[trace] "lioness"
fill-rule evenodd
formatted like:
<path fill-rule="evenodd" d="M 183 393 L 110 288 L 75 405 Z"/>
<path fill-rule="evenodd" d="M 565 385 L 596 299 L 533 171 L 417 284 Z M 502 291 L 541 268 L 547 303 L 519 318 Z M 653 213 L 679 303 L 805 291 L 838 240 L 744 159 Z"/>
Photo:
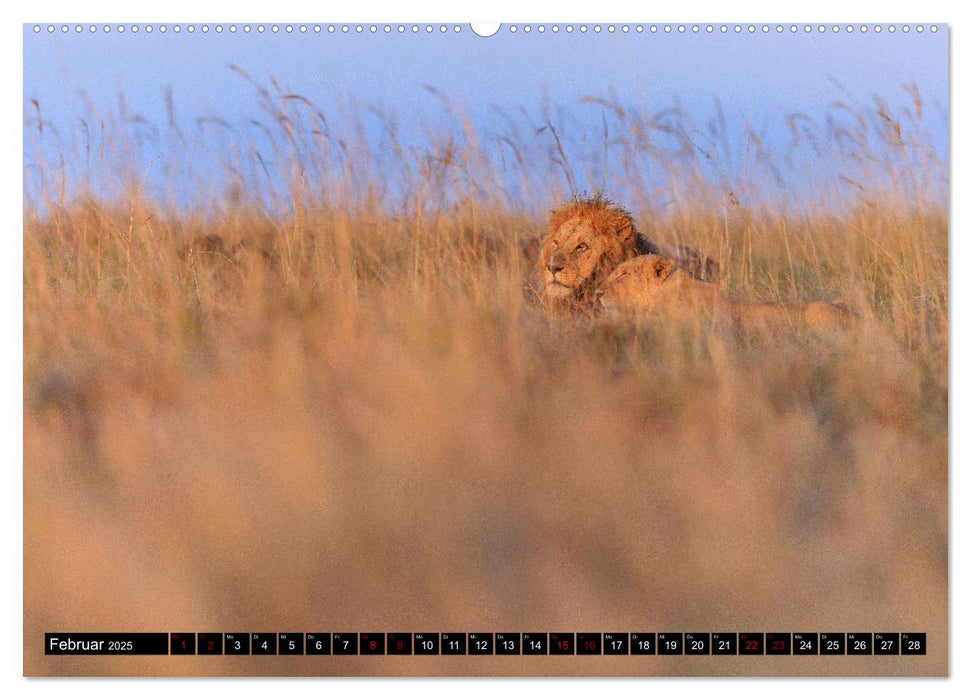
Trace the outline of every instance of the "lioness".
<path fill-rule="evenodd" d="M 794 321 L 805 323 L 809 328 L 820 331 L 843 329 L 854 325 L 858 319 L 852 311 L 830 302 L 817 301 L 803 304 L 793 303 L 748 303 L 731 300 L 722 296 L 715 285 L 698 279 L 685 270 L 677 268 L 677 261 L 657 255 L 651 254 L 633 258 L 619 265 L 605 282 L 600 291 L 600 302 L 607 311 L 626 309 L 683 316 L 687 312 L 702 310 L 716 316 L 722 314 L 749 328 L 766 329 L 779 327 Z"/>
<path fill-rule="evenodd" d="M 636 256 L 649 253 L 658 254 L 674 259 L 699 278 L 713 280 L 718 276 L 718 263 L 709 257 L 684 246 L 660 246 L 647 241 L 636 229 L 630 213 L 599 196 L 588 199 L 575 199 L 551 212 L 547 234 L 540 243 L 538 270 L 543 300 L 554 308 L 570 310 L 597 310 L 596 289 L 620 263 Z"/>

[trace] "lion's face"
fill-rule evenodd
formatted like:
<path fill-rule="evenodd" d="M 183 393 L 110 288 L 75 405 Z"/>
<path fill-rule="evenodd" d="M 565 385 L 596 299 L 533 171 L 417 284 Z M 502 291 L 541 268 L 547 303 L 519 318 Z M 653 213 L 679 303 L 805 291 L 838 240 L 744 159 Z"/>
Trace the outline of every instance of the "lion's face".
<path fill-rule="evenodd" d="M 540 246 L 539 270 L 543 294 L 548 301 L 587 304 L 593 304 L 595 287 L 622 261 L 637 254 L 637 236 L 629 215 L 622 210 L 600 201 L 576 201 L 551 213 L 549 231 Z"/>
<path fill-rule="evenodd" d="M 631 259 L 619 265 L 601 286 L 599 290 L 601 304 L 608 310 L 623 307 L 640 307 L 649 306 L 668 282 L 671 272 L 675 266 L 675 261 L 656 255 L 642 255 Z"/>
<path fill-rule="evenodd" d="M 550 233 L 543 242 L 540 257 L 544 286 L 548 296 L 553 299 L 571 297 L 581 290 L 592 281 L 604 255 L 606 241 L 594 228 L 593 223 L 578 217 L 565 222 L 556 230 Z"/>

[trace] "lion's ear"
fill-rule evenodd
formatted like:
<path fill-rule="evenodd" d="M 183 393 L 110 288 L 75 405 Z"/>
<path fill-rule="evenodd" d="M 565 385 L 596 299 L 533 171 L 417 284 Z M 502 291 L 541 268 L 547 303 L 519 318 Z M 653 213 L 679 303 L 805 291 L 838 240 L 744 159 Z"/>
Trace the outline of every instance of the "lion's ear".
<path fill-rule="evenodd" d="M 528 262 L 533 263 L 539 260 L 542 243 L 540 238 L 532 238 L 522 243 L 521 247 L 523 255 Z"/>
<path fill-rule="evenodd" d="M 660 281 L 664 280 L 669 276 L 675 265 L 675 261 L 667 258 L 656 256 L 656 258 L 653 265 L 655 277 Z"/>
<path fill-rule="evenodd" d="M 627 222 L 622 224 L 617 231 L 617 235 L 618 239 L 626 243 L 632 243 L 635 239 L 637 232 L 632 222 Z"/>

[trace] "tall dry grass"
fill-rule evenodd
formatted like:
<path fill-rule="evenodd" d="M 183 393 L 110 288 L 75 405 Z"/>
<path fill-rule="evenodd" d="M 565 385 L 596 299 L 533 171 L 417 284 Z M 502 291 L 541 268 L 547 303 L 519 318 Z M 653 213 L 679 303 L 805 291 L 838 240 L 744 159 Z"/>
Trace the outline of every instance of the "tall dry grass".
<path fill-rule="evenodd" d="M 211 126 L 153 125 L 133 114 L 87 115 L 78 139 L 60 138 L 37 105 L 29 105 L 24 237 L 25 513 L 25 673 L 30 674 L 866 674 L 942 674 L 947 669 L 947 158 L 929 145 L 919 93 L 899 115 L 880 104 L 831 108 L 827 122 L 780 114 L 792 148 L 773 151 L 752 131 L 733 135 L 722 120 L 699 130 L 678 110 L 649 115 L 598 97 L 578 107 L 603 110 L 603 131 L 594 139 L 562 110 L 507 118 L 500 130 L 474 127 L 444 95 L 442 116 L 418 133 L 349 100 L 337 118 L 275 83 L 265 88 L 243 74 L 255 87 L 263 112 L 249 127 Z M 619 325 L 547 317 L 537 303 L 521 243 L 544 230 L 544 212 L 576 188 L 603 186 L 622 195 L 649 238 L 688 243 L 720 258 L 727 293 L 754 299 L 844 298 L 861 309 L 862 328 L 838 337 L 809 336 L 795 329 L 768 340 L 695 326 Z M 255 658 L 60 658 L 41 655 L 44 631 L 554 631 L 927 631 L 928 657 L 818 658 Z M 164 146 L 166 179 L 152 183 L 145 154 Z M 179 201 L 178 183 L 197 184 L 195 202 Z M 207 147 L 222 160 L 204 164 Z"/>

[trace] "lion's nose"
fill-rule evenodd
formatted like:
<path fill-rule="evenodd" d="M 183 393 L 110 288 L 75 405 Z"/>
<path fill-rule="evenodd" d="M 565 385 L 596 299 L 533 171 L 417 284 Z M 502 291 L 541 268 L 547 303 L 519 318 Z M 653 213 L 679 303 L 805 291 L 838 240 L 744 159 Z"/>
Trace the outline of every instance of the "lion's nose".
<path fill-rule="evenodd" d="M 560 261 L 556 260 L 551 260 L 547 265 L 547 269 L 554 275 L 563 270 L 564 266 Z"/>

